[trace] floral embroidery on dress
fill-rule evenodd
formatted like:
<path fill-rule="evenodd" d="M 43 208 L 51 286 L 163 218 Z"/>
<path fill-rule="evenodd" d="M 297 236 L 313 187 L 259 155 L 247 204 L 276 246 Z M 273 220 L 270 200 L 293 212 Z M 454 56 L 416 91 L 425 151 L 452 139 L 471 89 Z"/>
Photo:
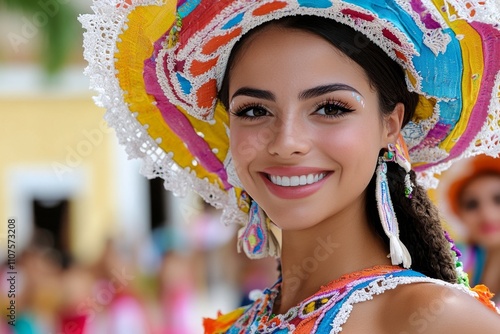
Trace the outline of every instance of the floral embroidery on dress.
<path fill-rule="evenodd" d="M 215 331 L 205 327 L 205 333 L 228 333 L 232 334 L 255 333 L 310 333 L 316 330 L 318 326 L 329 312 L 333 309 L 338 310 L 345 298 L 356 289 L 364 287 L 370 282 L 377 279 L 400 272 L 410 272 L 397 266 L 378 266 L 371 268 L 345 275 L 320 288 L 320 290 L 312 296 L 308 298 L 298 305 L 290 309 L 286 314 L 274 315 L 272 313 L 274 302 L 279 293 L 281 283 L 281 279 L 271 288 L 264 291 L 261 297 L 248 307 L 244 312 L 234 323 L 227 331 Z"/>
<path fill-rule="evenodd" d="M 485 299 L 491 297 L 479 289 L 472 291 L 461 284 L 452 284 L 439 280 L 430 278 L 418 272 L 408 269 L 404 269 L 398 266 L 377 266 L 345 275 L 320 288 L 318 292 L 290 309 L 287 313 L 276 315 L 272 313 L 275 299 L 278 297 L 281 284 L 281 278 L 271 288 L 265 290 L 260 298 L 245 308 L 238 309 L 240 315 L 238 318 L 232 317 L 232 325 L 223 320 L 224 326 L 217 329 L 205 327 L 205 334 L 218 334 L 222 333 L 235 334 L 264 334 L 271 333 L 276 334 L 293 333 L 297 334 L 314 333 L 329 333 L 336 334 L 342 332 L 342 327 L 348 319 L 354 304 L 369 300 L 375 296 L 400 285 L 421 282 L 429 282 L 456 288 L 479 299 L 478 294 Z"/>

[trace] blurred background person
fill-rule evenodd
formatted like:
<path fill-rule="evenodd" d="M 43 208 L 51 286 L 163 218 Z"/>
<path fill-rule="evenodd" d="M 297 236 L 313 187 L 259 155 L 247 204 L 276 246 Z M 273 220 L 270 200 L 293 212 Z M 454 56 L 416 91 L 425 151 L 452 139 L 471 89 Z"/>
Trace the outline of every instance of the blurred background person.
<path fill-rule="evenodd" d="M 462 253 L 461 260 L 464 265 L 464 269 L 468 273 L 471 286 L 484 283 L 495 295 L 494 300 L 498 303 L 500 299 L 500 159 L 482 155 L 476 157 L 457 162 L 447 171 L 442 176 L 438 191 L 438 200 L 446 219 L 456 233 L 457 245 Z"/>
<path fill-rule="evenodd" d="M 197 304 L 193 273 L 194 271 L 192 258 L 191 254 L 182 253 L 178 251 L 172 250 L 164 254 L 162 261 L 160 272 L 160 287 L 159 291 L 161 303 L 161 315 L 162 321 L 156 334 L 173 334 L 178 333 L 193 334 L 197 333 L 192 320 L 192 315 L 196 312 L 195 308 Z"/>
<path fill-rule="evenodd" d="M 27 248 L 17 256 L 15 266 L 14 287 L 14 298 L 6 299 L 8 287 L 7 277 L 13 277 L 7 273 L 12 271 L 5 264 L 1 277 L 0 285 L 2 289 L 0 300 L 5 299 L 0 303 L 1 309 L 5 310 L 10 300 L 14 300 L 16 308 L 14 326 L 9 325 L 2 333 L 11 334 L 41 334 L 50 333 L 60 323 L 59 310 L 63 296 L 60 289 L 60 284 L 63 271 L 62 255 L 51 248 L 52 240 L 46 230 L 36 230 L 33 239 Z M 5 318 L 2 311 L 2 322 Z"/>

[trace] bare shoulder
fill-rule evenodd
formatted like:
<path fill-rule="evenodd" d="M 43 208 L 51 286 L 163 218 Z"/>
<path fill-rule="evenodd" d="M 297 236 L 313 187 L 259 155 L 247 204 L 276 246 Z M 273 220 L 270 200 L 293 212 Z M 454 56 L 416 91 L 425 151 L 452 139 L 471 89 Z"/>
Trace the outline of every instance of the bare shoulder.
<path fill-rule="evenodd" d="M 455 288 L 431 283 L 418 283 L 414 284 L 403 285 L 390 292 L 384 302 L 384 307 L 386 311 L 381 314 L 381 321 L 390 325 L 390 330 L 401 334 L 420 333 L 430 334 L 435 333 L 441 333 L 467 334 L 471 333 L 494 334 L 500 333 L 500 316 L 496 313 L 465 292 Z"/>

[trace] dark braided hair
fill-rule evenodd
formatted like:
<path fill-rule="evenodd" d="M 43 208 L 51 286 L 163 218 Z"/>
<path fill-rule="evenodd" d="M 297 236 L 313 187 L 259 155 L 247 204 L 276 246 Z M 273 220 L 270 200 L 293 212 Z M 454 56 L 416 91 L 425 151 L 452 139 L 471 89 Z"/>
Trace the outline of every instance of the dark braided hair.
<path fill-rule="evenodd" d="M 307 31 L 324 38 L 363 68 L 368 77 L 373 88 L 377 91 L 379 100 L 379 109 L 383 115 L 390 115 L 398 103 L 403 103 L 405 108 L 403 126 L 409 122 L 413 115 L 419 100 L 419 95 L 408 91 L 403 70 L 399 64 L 389 58 L 384 51 L 372 42 L 364 35 L 350 27 L 327 18 L 303 15 L 283 18 L 261 25 L 245 35 L 234 47 L 229 58 L 228 63 L 219 94 L 219 98 L 226 108 L 229 109 L 229 74 L 235 58 L 249 37 L 271 25 Z M 449 244 L 444 235 L 437 209 L 430 200 L 425 190 L 416 184 L 415 174 L 412 170 L 410 176 L 414 186 L 412 199 L 405 198 L 404 180 L 406 171 L 395 163 L 388 163 L 387 177 L 389 184 L 392 201 L 399 224 L 400 238 L 408 249 L 412 257 L 412 268 L 430 277 L 450 282 L 457 282 L 454 262 L 451 253 Z M 377 208 L 375 193 L 375 172 L 367 188 L 366 211 L 371 224 L 378 235 L 389 245 L 389 241 L 382 228 Z"/>

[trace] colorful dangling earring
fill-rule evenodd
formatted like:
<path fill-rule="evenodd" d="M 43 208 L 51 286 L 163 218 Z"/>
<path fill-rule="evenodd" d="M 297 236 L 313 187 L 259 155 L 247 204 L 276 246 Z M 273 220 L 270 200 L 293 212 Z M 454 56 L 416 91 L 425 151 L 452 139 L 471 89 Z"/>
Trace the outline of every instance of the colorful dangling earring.
<path fill-rule="evenodd" d="M 402 263 L 404 268 L 410 268 L 412 261 L 410 254 L 405 245 L 401 241 L 399 237 L 399 227 L 389 191 L 389 186 L 387 180 L 387 168 L 386 161 L 394 161 L 388 151 L 383 157 L 379 157 L 376 179 L 376 194 L 377 206 L 381 222 L 385 233 L 388 237 L 390 241 L 390 257 L 393 265 L 398 265 Z M 385 157 L 386 154 L 390 157 Z"/>
<path fill-rule="evenodd" d="M 238 235 L 238 251 L 244 250 L 248 257 L 254 259 L 258 259 L 270 256 L 278 257 L 280 253 L 280 247 L 277 240 L 274 235 L 270 230 L 270 221 L 263 210 L 258 205 L 253 199 L 249 212 L 249 221 L 244 227 L 239 230 Z"/>

